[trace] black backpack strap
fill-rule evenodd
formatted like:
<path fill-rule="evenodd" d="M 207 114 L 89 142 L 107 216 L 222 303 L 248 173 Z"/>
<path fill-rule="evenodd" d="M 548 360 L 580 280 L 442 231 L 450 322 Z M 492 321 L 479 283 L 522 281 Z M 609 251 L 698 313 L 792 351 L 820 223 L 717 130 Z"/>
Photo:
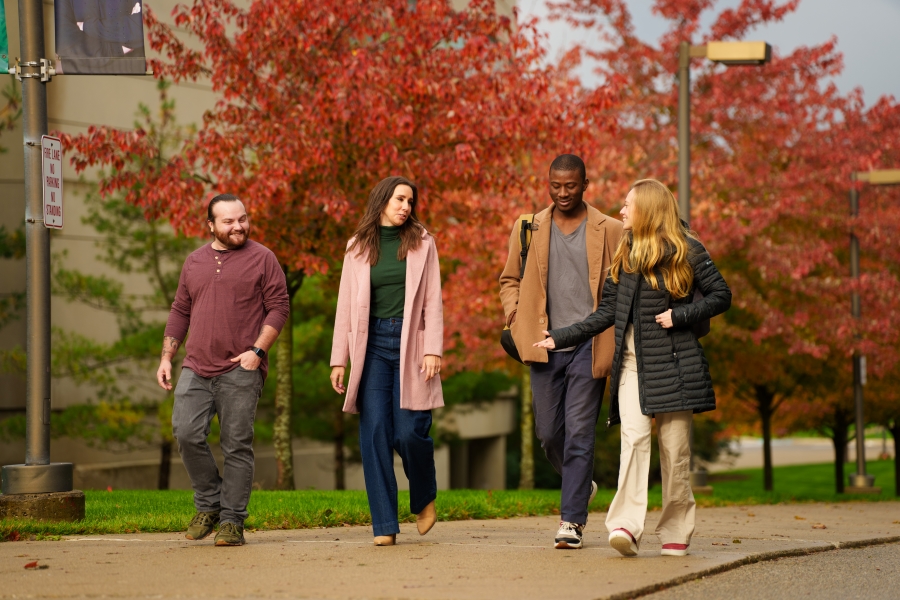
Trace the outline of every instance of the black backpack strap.
<path fill-rule="evenodd" d="M 528 232 L 532 230 L 532 223 L 526 219 L 522 219 L 520 223 L 520 265 L 520 280 L 524 278 L 528 252 L 530 247 L 531 237 Z M 534 215 L 530 214 L 532 220 L 533 222 Z"/>
<path fill-rule="evenodd" d="M 526 229 L 529 225 L 526 220 L 522 220 L 520 226 L 520 259 L 521 257 L 520 266 L 520 280 L 524 278 L 524 276 L 529 248 L 529 245 L 527 241 L 527 236 Z"/>

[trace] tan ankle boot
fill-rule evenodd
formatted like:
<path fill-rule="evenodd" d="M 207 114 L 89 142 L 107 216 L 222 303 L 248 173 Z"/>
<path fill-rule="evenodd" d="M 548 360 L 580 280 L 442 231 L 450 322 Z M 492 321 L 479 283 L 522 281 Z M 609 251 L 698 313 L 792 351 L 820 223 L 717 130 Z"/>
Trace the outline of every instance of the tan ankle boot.
<path fill-rule="evenodd" d="M 430 531 L 436 522 L 436 513 L 435 502 L 431 501 L 417 516 L 417 528 L 420 535 L 425 535 Z"/>
<path fill-rule="evenodd" d="M 384 536 L 374 536 L 374 546 L 390 546 L 395 545 L 395 534 Z"/>

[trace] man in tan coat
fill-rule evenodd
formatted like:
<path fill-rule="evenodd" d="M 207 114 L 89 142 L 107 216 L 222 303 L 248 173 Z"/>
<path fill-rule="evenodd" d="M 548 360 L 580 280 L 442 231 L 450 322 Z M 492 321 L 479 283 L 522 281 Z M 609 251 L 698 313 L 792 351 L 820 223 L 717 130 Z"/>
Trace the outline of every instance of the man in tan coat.
<path fill-rule="evenodd" d="M 507 321 L 520 356 L 530 366 L 536 434 L 551 464 L 562 477 L 560 528 L 555 539 L 555 548 L 580 548 L 589 505 L 598 487 L 592 482 L 595 430 L 607 377 L 610 373 L 614 348 L 614 333 L 611 329 L 576 347 L 547 351 L 532 345 L 545 338 L 541 331 L 564 327 L 581 321 L 597 308 L 612 259 L 622 234 L 622 224 L 585 203 L 582 197 L 589 183 L 583 161 L 577 156 L 566 154 L 554 159 L 549 171 L 549 194 L 553 204 L 534 216 L 524 275 L 521 269 L 520 236 L 521 220 L 515 224 L 510 237 L 508 259 L 500 279 L 500 295 Z"/>

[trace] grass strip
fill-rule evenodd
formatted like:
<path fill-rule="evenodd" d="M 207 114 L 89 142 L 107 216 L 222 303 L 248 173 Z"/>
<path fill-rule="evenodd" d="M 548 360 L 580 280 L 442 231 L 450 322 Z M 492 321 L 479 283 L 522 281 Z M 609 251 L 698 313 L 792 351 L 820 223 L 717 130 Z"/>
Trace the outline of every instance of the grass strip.
<path fill-rule="evenodd" d="M 86 519 L 72 523 L 23 520 L 0 520 L 0 540 L 37 539 L 53 539 L 65 535 L 80 535 L 183 531 L 194 514 L 191 491 L 182 490 L 161 491 L 140 490 L 90 491 L 86 492 Z M 893 461 L 871 461 L 867 467 L 883 490 L 881 495 L 839 495 L 834 493 L 833 464 L 778 467 L 774 469 L 774 492 L 763 492 L 761 469 L 747 469 L 716 475 L 711 482 L 714 492 L 712 496 L 697 496 L 698 506 L 715 506 L 804 502 L 839 502 L 851 500 L 894 500 Z M 249 529 L 291 529 L 371 524 L 365 491 L 329 491 L 303 490 L 290 492 L 274 491 L 254 491 L 249 506 L 250 516 L 245 525 Z M 559 490 L 447 490 L 439 492 L 437 505 L 439 520 L 490 519 L 559 514 Z M 591 508 L 595 512 L 607 510 L 616 490 L 600 490 Z M 414 516 L 409 511 L 409 494 L 400 491 L 399 514 L 401 522 L 414 522 Z M 650 490 L 650 508 L 661 507 L 661 492 L 658 485 Z"/>

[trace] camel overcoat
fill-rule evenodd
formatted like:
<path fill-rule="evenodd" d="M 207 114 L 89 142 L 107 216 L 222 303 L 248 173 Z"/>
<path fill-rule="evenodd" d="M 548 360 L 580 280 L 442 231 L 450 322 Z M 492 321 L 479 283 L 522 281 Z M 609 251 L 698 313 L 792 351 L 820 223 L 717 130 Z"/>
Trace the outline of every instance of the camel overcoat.
<path fill-rule="evenodd" d="M 406 261 L 406 288 L 400 350 L 400 408 L 412 410 L 428 410 L 444 406 L 440 377 L 436 376 L 427 381 L 421 369 L 425 355 L 443 356 L 443 319 L 441 285 L 438 256 L 433 236 L 425 232 L 418 248 L 409 252 Z M 349 358 L 351 364 L 343 412 L 358 413 L 357 400 L 368 341 L 371 291 L 370 266 L 366 258 L 355 253 L 345 255 L 339 292 L 330 365 L 334 367 L 345 367 Z"/>
<path fill-rule="evenodd" d="M 507 325 L 515 312 L 516 318 L 510 329 L 520 356 L 525 364 L 548 362 L 547 350 L 532 345 L 544 339 L 542 331 L 548 329 L 549 319 L 547 312 L 547 284 L 552 216 L 555 204 L 534 215 L 532 239 L 528 253 L 524 277 L 520 278 L 521 262 L 519 242 L 520 222 L 515 223 L 510 236 L 508 259 L 500 278 L 500 294 Z M 621 222 L 586 204 L 587 211 L 586 247 L 589 269 L 591 294 L 593 298 L 593 310 L 597 309 L 612 260 L 622 235 L 623 227 Z M 592 375 L 596 379 L 610 376 L 616 339 L 611 331 L 606 331 L 594 337 L 592 344 Z"/>

